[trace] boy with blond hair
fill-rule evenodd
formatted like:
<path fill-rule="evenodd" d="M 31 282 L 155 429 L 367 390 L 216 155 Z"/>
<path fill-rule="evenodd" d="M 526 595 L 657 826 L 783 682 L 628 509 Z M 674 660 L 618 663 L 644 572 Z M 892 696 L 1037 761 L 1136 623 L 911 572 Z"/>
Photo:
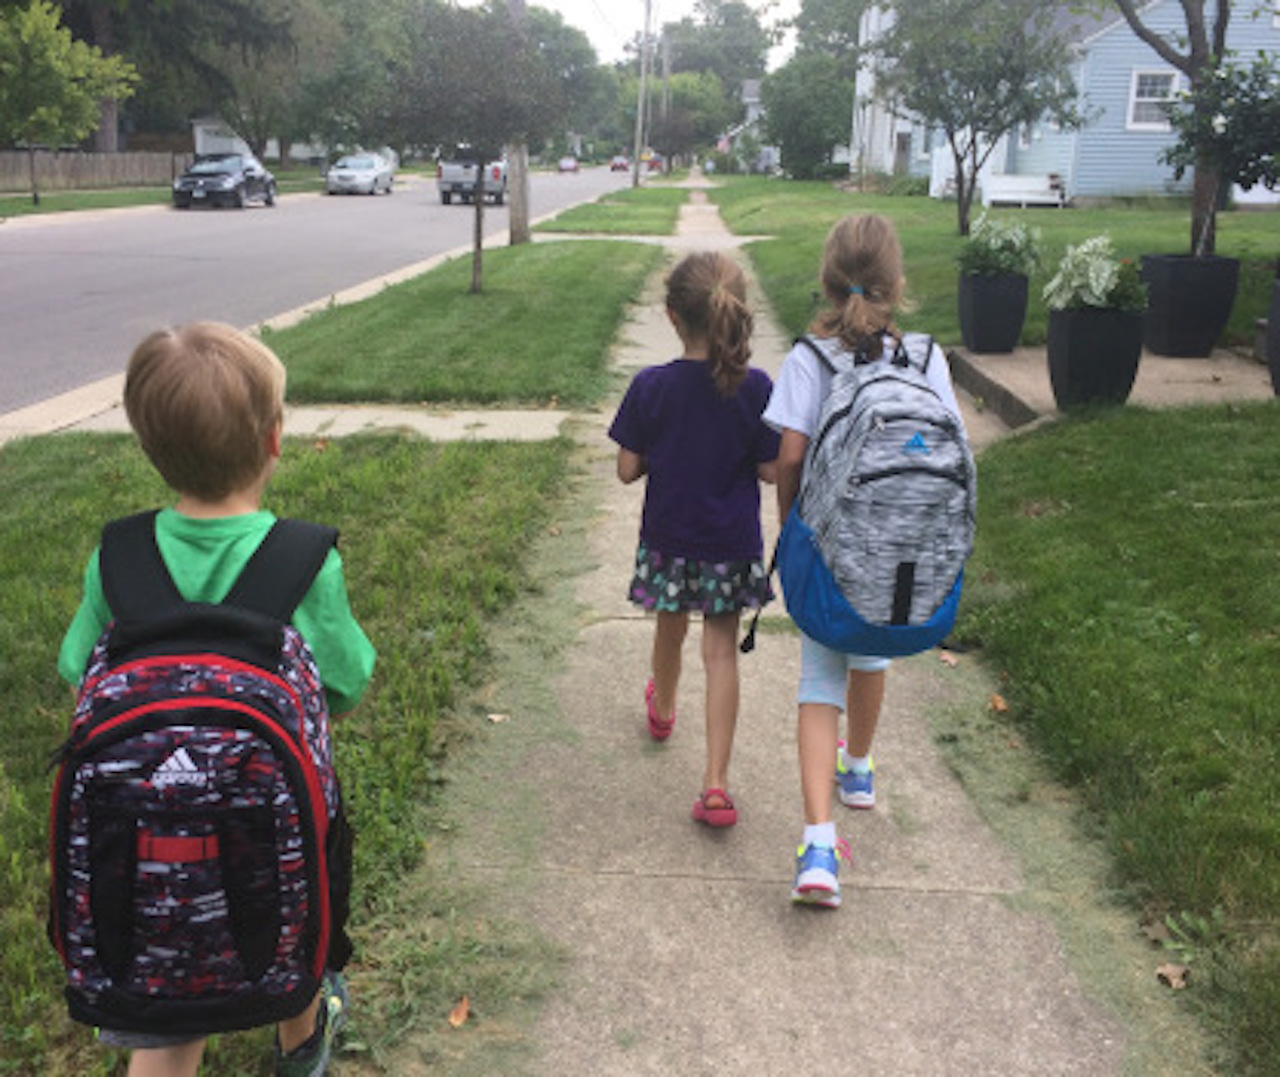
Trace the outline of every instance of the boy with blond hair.
<path fill-rule="evenodd" d="M 154 543 L 182 599 L 189 603 L 221 603 L 277 521 L 261 504 L 281 454 L 285 368 L 273 352 L 258 340 L 225 324 L 202 322 L 152 333 L 137 346 L 127 368 L 124 402 L 128 418 L 148 459 L 178 496 L 175 504 L 154 514 Z M 284 1016 L 276 1026 L 276 1073 L 282 1077 L 312 1077 L 326 1072 L 333 1037 L 344 1021 L 345 989 L 340 972 L 352 950 L 343 926 L 349 902 L 350 844 L 334 782 L 329 838 L 339 829 L 343 840 L 331 845 L 329 872 L 333 919 L 321 987 L 298 1014 Z M 356 705 L 370 680 L 376 653 L 351 612 L 340 554 L 332 545 L 289 621 L 312 651 L 329 714 L 346 713 Z M 130 1049 L 129 1077 L 195 1077 L 207 1036 L 102 1028 L 98 1037 L 105 1044 Z M 83 597 L 61 646 L 58 673 L 72 684 L 80 683 L 101 636 L 113 619 L 100 565 L 99 550 L 95 550 L 85 570 Z M 327 724 L 321 723 L 327 751 Z"/>

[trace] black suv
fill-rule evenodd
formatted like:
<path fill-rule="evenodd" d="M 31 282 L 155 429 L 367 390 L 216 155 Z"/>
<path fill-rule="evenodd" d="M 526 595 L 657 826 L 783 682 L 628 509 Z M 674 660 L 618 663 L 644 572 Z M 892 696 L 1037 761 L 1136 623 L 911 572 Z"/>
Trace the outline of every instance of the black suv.
<path fill-rule="evenodd" d="M 251 201 L 258 201 L 268 206 L 274 205 L 276 194 L 275 177 L 254 156 L 247 154 L 223 154 L 203 157 L 196 160 L 173 184 L 172 198 L 175 208 L 186 209 L 195 204 L 226 205 L 239 208 Z"/>

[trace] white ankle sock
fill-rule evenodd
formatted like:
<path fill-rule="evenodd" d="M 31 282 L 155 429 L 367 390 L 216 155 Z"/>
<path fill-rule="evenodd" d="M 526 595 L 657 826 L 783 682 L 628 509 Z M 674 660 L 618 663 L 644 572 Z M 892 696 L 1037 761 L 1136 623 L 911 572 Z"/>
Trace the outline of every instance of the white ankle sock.
<path fill-rule="evenodd" d="M 849 754 L 846 749 L 841 748 L 842 763 L 845 769 L 861 774 L 869 773 L 872 769 L 871 756 L 859 757 L 854 757 Z"/>
<path fill-rule="evenodd" d="M 836 830 L 834 822 L 806 825 L 802 839 L 802 846 L 816 845 L 832 849 L 836 848 Z"/>

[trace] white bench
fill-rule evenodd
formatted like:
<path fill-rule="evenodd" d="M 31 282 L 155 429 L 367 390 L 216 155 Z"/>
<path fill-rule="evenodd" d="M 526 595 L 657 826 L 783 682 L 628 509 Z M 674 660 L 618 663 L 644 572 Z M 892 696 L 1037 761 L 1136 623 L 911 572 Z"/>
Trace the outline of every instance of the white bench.
<path fill-rule="evenodd" d="M 1048 205 L 1062 207 L 1066 205 L 1065 190 L 1060 176 L 1055 173 L 1045 174 L 993 174 L 982 177 L 981 182 L 983 207 L 989 207 L 995 204 L 1012 204 L 1025 208 L 1030 205 Z"/>

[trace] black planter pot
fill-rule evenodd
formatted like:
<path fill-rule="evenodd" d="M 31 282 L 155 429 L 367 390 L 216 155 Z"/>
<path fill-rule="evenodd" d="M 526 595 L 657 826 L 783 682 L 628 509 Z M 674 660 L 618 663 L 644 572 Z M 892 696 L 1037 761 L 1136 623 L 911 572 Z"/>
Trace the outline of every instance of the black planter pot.
<path fill-rule="evenodd" d="M 1188 255 L 1143 255 L 1141 276 L 1148 286 L 1149 303 L 1145 321 L 1144 344 L 1154 354 L 1171 357 L 1207 357 L 1227 325 L 1237 291 L 1240 263 L 1236 259 L 1218 256 L 1193 257 Z"/>
<path fill-rule="evenodd" d="M 1266 339 L 1266 358 L 1273 390 L 1280 397 L 1280 279 L 1273 281 L 1273 292 L 1268 315 Z"/>
<path fill-rule="evenodd" d="M 1028 294 L 1028 277 L 1020 274 L 996 275 L 963 274 L 959 276 L 958 298 L 959 320 L 964 345 L 971 351 L 981 353 L 1009 352 L 1014 349 L 1019 339 L 1026 315 Z"/>
<path fill-rule="evenodd" d="M 1124 404 L 1134 384 L 1143 345 L 1143 315 L 1111 309 L 1084 308 L 1076 310 L 1050 310 L 1049 315 L 1047 349 L 1051 385 L 1056 402 L 1061 409 L 1088 404 Z"/>

